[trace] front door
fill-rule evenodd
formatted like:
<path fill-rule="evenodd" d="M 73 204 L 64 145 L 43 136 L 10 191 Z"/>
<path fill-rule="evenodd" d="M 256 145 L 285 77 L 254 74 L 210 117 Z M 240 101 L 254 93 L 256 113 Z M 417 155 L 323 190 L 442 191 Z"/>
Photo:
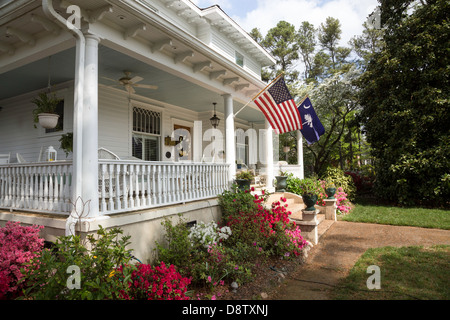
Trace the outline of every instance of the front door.
<path fill-rule="evenodd" d="M 192 128 L 190 127 L 174 124 L 174 130 L 175 140 L 180 142 L 176 144 L 174 152 L 176 161 L 185 160 L 192 160 Z"/>

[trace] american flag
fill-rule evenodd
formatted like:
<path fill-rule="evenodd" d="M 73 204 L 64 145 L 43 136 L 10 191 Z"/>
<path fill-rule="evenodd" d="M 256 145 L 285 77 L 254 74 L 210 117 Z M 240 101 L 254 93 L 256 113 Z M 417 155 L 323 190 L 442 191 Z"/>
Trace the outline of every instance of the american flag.
<path fill-rule="evenodd" d="M 263 113 L 274 131 L 278 134 L 303 129 L 301 118 L 297 106 L 290 93 L 286 85 L 283 77 L 279 77 L 273 84 L 268 86 L 266 89 L 253 99 L 255 103 Z"/>

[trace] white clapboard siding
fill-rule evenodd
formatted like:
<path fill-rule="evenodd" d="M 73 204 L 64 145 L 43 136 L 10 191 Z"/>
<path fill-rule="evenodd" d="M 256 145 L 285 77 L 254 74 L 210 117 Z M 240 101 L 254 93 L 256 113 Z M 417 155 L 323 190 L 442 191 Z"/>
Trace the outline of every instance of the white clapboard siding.
<path fill-rule="evenodd" d="M 45 130 L 38 124 L 34 127 L 33 117 L 32 112 L 35 107 L 30 101 L 40 92 L 36 92 L 5 100 L 1 102 L 2 109 L 0 113 L 0 153 L 11 153 L 11 163 L 17 162 L 16 153 L 20 153 L 27 162 L 36 162 L 41 148 L 45 149 L 52 146 L 58 151 L 58 159 L 66 159 L 65 153 L 59 149 L 61 134 L 72 131 L 73 113 L 73 91 L 69 89 L 58 90 L 58 96 L 64 99 L 65 103 L 64 126 L 64 131 L 55 133 L 45 133 Z"/>
<path fill-rule="evenodd" d="M 243 68 L 254 75 L 258 78 L 262 77 L 261 76 L 261 64 L 257 62 L 244 50 L 238 46 L 233 42 L 229 39 L 224 37 L 222 33 L 221 35 L 217 30 L 213 29 L 211 35 L 211 48 L 215 50 L 226 58 L 235 63 L 235 55 L 236 51 L 237 51 L 244 56 L 244 64 Z"/>

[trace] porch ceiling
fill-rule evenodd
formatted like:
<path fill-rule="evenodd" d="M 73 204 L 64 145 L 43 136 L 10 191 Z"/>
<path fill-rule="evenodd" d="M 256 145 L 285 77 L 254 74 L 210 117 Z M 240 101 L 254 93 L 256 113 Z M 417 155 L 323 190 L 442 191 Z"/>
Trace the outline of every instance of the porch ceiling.
<path fill-rule="evenodd" d="M 197 112 L 212 111 L 212 102 L 217 102 L 217 112 L 223 112 L 223 98 L 217 93 L 206 89 L 200 86 L 114 50 L 103 45 L 99 45 L 99 85 L 111 86 L 116 84 L 106 78 L 117 80 L 124 76 L 124 70 L 131 72 L 131 77 L 138 76 L 145 78 L 138 83 L 158 86 L 158 90 L 135 88 L 135 94 L 166 103 L 190 109 Z M 41 90 L 47 87 L 49 76 L 52 85 L 63 83 L 74 79 L 75 61 L 75 49 L 71 48 L 58 53 L 4 73 L 0 75 L 0 101 L 9 98 L 37 90 Z M 239 114 L 239 118 L 251 122 L 264 122 L 264 115 L 257 110 L 247 107 Z M 238 111 L 243 105 L 235 100 L 234 110 Z M 114 87 L 123 90 L 119 85 Z"/>
<path fill-rule="evenodd" d="M 135 88 L 138 95 L 200 112 L 212 110 L 212 103 L 217 101 L 217 112 L 224 112 L 222 93 L 236 91 L 234 108 L 237 112 L 251 97 L 252 93 L 259 90 L 262 82 L 228 66 L 224 60 L 208 57 L 206 53 L 191 47 L 176 37 L 170 36 L 171 44 L 155 49 L 158 43 L 164 43 L 169 36 L 157 28 L 151 26 L 147 20 L 147 31 L 131 35 L 132 39 L 151 46 L 152 50 L 157 50 L 174 59 L 193 50 L 194 55 L 180 61 L 180 69 L 183 65 L 194 69 L 194 73 L 207 75 L 211 78 L 210 72 L 227 70 L 226 79 L 224 75 L 219 75 L 219 80 L 211 80 L 217 85 L 209 86 L 207 82 L 200 83 L 178 76 L 183 72 L 166 71 L 163 66 L 128 55 L 125 48 L 119 49 L 106 41 L 99 46 L 99 84 L 112 86 L 113 82 L 104 78 L 118 79 L 122 77 L 125 70 L 132 72 L 131 77 L 139 76 L 145 79 L 139 83 L 158 86 L 157 90 Z M 0 2 L 0 29 L 0 57 L 12 63 L 3 63 L 0 73 L 0 101 L 9 98 L 37 90 L 41 90 L 47 87 L 49 73 L 52 85 L 63 83 L 74 79 L 75 61 L 75 51 L 72 37 L 49 21 L 41 21 L 44 15 L 40 6 L 41 1 L 16 0 L 13 10 L 7 11 L 10 1 Z M 107 10 L 101 13 L 101 25 L 128 34 L 128 30 L 133 29 L 142 18 L 127 14 L 122 4 L 127 2 L 120 0 L 74 0 L 69 2 L 79 4 L 88 16 L 109 3 L 114 6 L 113 12 Z M 182 9 L 183 13 L 182 17 L 191 23 L 210 23 L 227 31 L 231 27 L 223 23 L 231 23 L 218 8 L 200 9 L 183 0 L 172 1 L 160 0 L 164 5 L 178 12 Z M 249 106 L 239 114 L 239 118 L 251 122 L 264 122 L 264 115 L 254 106 Z M 228 34 L 236 41 L 251 41 L 239 32 Z M 257 50 L 251 53 L 266 62 L 267 58 Z M 226 90 L 218 89 L 217 84 L 223 80 Z M 63 9 L 68 5 L 69 1 L 54 1 L 62 4 Z M 53 41 L 58 38 L 61 42 L 50 43 L 47 49 L 44 43 Z M 143 0 L 136 0 L 131 3 L 147 3 Z M 201 66 L 208 62 L 211 64 L 205 69 Z M 234 39 L 237 34 L 244 38 Z M 233 80 L 229 83 L 225 84 L 225 80 Z M 195 71 L 198 65 L 200 71 Z M 51 53 L 50 64 L 48 57 Z"/>

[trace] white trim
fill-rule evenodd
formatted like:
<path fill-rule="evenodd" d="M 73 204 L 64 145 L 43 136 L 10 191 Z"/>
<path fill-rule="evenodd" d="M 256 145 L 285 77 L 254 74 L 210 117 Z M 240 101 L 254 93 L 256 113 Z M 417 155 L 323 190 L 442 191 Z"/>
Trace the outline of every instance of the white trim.
<path fill-rule="evenodd" d="M 175 124 L 178 125 L 184 126 L 186 127 L 190 127 L 192 130 L 194 127 L 194 121 L 190 121 L 179 119 L 180 118 L 171 117 L 172 127 L 172 131 Z"/>

